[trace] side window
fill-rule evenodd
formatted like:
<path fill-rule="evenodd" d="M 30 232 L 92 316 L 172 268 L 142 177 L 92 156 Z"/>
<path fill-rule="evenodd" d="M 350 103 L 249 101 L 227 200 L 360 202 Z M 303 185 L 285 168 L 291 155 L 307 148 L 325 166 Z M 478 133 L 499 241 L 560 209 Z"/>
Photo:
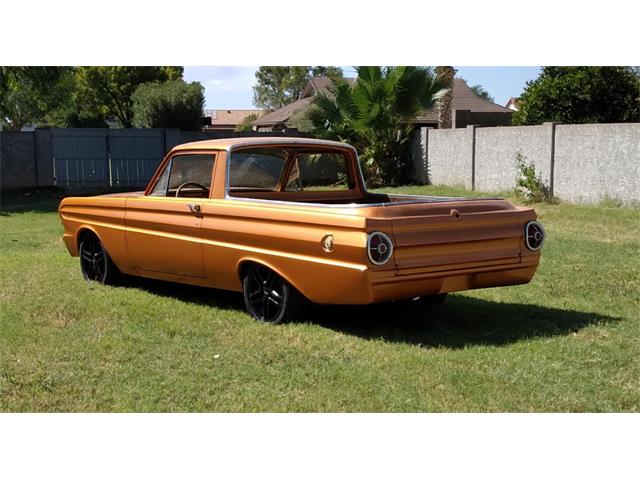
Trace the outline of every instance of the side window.
<path fill-rule="evenodd" d="M 158 180 L 151 194 L 153 196 L 158 196 L 200 198 L 208 198 L 212 181 L 212 175 L 215 155 L 211 154 L 191 154 L 187 155 L 177 155 L 172 158 L 165 168 Z"/>
<path fill-rule="evenodd" d="M 327 153 L 316 153 L 314 154 L 303 154 L 296 156 L 286 183 L 286 191 L 322 190 L 331 191 L 347 190 L 355 187 L 349 175 L 346 160 L 343 154 Z"/>
<path fill-rule="evenodd" d="M 230 189 L 243 190 L 261 190 L 274 191 L 278 185 L 279 180 L 283 172 L 286 161 L 286 152 L 280 152 L 276 150 L 266 151 L 255 149 L 257 150 L 236 152 L 231 154 L 229 168 L 229 185 Z"/>

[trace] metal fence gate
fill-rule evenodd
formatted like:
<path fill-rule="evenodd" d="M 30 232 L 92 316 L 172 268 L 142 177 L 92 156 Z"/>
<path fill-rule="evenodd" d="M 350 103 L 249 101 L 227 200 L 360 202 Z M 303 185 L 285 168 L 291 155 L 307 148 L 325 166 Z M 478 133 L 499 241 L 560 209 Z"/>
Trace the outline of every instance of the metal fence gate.
<path fill-rule="evenodd" d="M 52 129 L 52 146 L 55 185 L 67 187 L 112 188 L 125 189 L 145 187 L 165 154 L 165 129 L 133 129 L 119 130 L 85 128 L 87 129 Z"/>
<path fill-rule="evenodd" d="M 111 130 L 109 134 L 110 176 L 110 186 L 118 188 L 140 188 L 145 187 L 153 175 L 164 155 L 165 148 L 164 143 L 164 129 L 124 129 L 122 130 Z"/>
<path fill-rule="evenodd" d="M 54 175 L 54 183 L 58 186 L 105 187 L 109 186 L 108 142 L 108 129 L 99 129 L 88 128 L 84 129 L 52 129 L 52 140 Z"/>

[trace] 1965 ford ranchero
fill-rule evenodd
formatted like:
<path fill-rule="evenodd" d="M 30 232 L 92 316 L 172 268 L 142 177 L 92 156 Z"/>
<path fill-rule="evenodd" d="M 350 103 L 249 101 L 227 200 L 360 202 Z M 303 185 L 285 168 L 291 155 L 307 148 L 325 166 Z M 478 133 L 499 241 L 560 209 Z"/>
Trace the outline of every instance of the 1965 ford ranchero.
<path fill-rule="evenodd" d="M 533 209 L 518 207 L 498 198 L 462 198 L 379 194 L 366 191 L 355 150 L 346 144 L 308 139 L 263 137 L 204 141 L 175 146 L 164 159 L 144 192 L 65 198 L 58 209 L 64 226 L 64 241 L 71 255 L 80 257 L 81 271 L 87 280 L 110 284 L 119 273 L 243 292 L 247 311 L 257 319 L 275 324 L 292 315 L 293 307 L 303 298 L 322 304 L 360 304 L 407 299 L 428 303 L 442 300 L 447 292 L 528 283 L 536 271 L 545 235 Z"/>

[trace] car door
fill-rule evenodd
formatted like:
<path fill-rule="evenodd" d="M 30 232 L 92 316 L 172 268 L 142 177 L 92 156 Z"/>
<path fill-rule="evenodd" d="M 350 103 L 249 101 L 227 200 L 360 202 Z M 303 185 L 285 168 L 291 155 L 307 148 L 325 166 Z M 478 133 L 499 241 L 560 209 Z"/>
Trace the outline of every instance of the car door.
<path fill-rule="evenodd" d="M 215 153 L 210 153 L 176 153 L 168 162 L 148 195 L 129 199 L 127 203 L 125 218 L 127 247 L 134 267 L 142 274 L 153 272 L 191 277 L 206 277 L 200 231 L 204 214 L 202 203 L 210 198 Z"/>

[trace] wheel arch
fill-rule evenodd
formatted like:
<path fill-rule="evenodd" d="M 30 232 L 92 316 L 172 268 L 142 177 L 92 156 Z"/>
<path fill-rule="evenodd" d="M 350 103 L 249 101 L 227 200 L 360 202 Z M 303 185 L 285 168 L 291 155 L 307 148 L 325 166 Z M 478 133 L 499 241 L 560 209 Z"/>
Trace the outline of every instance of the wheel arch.
<path fill-rule="evenodd" d="M 102 239 L 95 229 L 87 225 L 83 225 L 76 231 L 75 242 L 78 253 L 80 249 L 80 244 L 83 237 L 89 234 L 92 234 L 96 236 L 102 245 L 105 249 L 104 243 Z"/>
<path fill-rule="evenodd" d="M 257 265 L 265 267 L 273 271 L 286 281 L 302 295 L 308 298 L 303 289 L 302 290 L 297 282 L 292 280 L 289 275 L 285 274 L 281 269 L 273 265 L 271 262 L 253 257 L 245 257 L 239 261 L 236 267 L 236 274 L 242 286 L 245 271 L 253 265 Z"/>
<path fill-rule="evenodd" d="M 106 244 L 100 234 L 91 226 L 87 225 L 83 225 L 77 230 L 76 235 L 76 246 L 78 254 L 79 256 L 80 252 L 80 245 L 81 241 L 86 235 L 93 234 L 97 238 L 100 243 L 102 247 L 109 257 L 110 260 L 116 268 L 120 271 L 122 271 L 121 267 L 113 258 Z"/>

